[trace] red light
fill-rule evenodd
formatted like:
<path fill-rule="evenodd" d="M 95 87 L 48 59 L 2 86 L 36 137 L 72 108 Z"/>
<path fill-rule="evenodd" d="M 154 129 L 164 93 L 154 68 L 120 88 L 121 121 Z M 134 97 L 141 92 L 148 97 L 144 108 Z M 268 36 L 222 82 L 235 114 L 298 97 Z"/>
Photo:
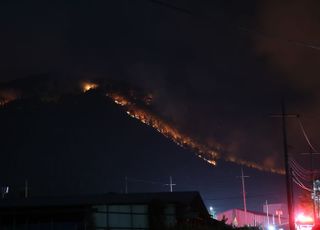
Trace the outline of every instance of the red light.
<path fill-rule="evenodd" d="M 313 218 L 309 216 L 304 215 L 304 213 L 299 213 L 296 217 L 296 219 L 295 217 L 296 222 L 304 223 L 308 223 L 313 222 Z"/>

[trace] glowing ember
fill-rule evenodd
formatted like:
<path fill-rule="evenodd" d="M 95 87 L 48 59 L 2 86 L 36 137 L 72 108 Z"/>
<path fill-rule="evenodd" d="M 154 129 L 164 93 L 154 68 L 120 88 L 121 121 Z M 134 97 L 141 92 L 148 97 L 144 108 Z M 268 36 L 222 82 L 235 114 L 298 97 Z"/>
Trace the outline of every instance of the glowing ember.
<path fill-rule="evenodd" d="M 144 106 L 140 106 L 135 103 L 135 98 L 131 99 L 130 96 L 125 96 L 125 94 L 112 92 L 107 94 L 115 103 L 125 108 L 128 115 L 138 120 L 147 125 L 152 127 L 160 133 L 166 137 L 170 139 L 178 145 L 185 148 L 189 149 L 196 153 L 197 156 L 205 161 L 211 165 L 216 166 L 216 159 L 223 157 L 223 159 L 227 161 L 232 162 L 252 168 L 264 171 L 267 171 L 280 174 L 284 174 L 285 173 L 283 169 L 278 169 L 270 167 L 266 167 L 253 162 L 248 161 L 240 159 L 233 155 L 229 155 L 221 156 L 217 151 L 218 148 L 213 149 L 207 145 L 200 143 L 178 130 L 155 114 Z M 150 104 L 146 102 L 151 102 L 152 94 L 147 97 L 150 100 L 143 100 L 146 106 Z"/>
<path fill-rule="evenodd" d="M 115 103 L 120 105 L 122 106 L 126 106 L 131 104 L 125 97 L 119 94 L 115 93 L 108 93 L 107 96 L 113 99 Z"/>
<path fill-rule="evenodd" d="M 121 95 L 114 93 L 108 93 L 107 96 L 113 99 L 115 103 L 116 103 L 126 108 L 128 115 L 152 127 L 160 133 L 173 141 L 177 144 L 182 147 L 188 148 L 192 150 L 197 153 L 197 156 L 201 158 L 207 162 L 212 165 L 216 165 L 216 158 L 218 157 L 218 153 L 209 149 L 205 146 L 199 143 L 187 136 L 183 134 L 178 130 L 174 128 L 170 125 L 161 119 L 153 113 L 142 108 L 133 103 L 127 98 Z"/>
<path fill-rule="evenodd" d="M 88 90 L 96 89 L 98 86 L 99 85 L 91 82 L 83 82 L 82 85 L 82 91 L 85 92 L 90 91 Z"/>

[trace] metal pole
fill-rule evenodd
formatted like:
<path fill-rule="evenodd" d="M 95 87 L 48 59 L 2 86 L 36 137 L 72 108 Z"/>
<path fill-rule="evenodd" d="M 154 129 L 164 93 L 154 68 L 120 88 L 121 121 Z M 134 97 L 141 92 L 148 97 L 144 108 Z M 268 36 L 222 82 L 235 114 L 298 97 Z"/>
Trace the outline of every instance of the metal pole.
<path fill-rule="evenodd" d="M 165 184 L 165 186 L 169 186 L 170 190 L 170 192 L 173 192 L 173 186 L 177 185 L 173 183 L 172 176 L 170 176 L 169 179 L 169 184 Z"/>
<path fill-rule="evenodd" d="M 267 217 L 267 221 L 268 227 L 270 225 L 269 218 L 269 216 L 268 203 L 266 199 L 266 209 Z"/>
<path fill-rule="evenodd" d="M 242 186 L 243 200 L 244 208 L 245 220 L 246 225 L 247 223 L 247 212 L 246 201 L 246 197 L 245 186 L 244 177 L 243 168 L 241 168 L 241 172 Z"/>
<path fill-rule="evenodd" d="M 174 183 L 173 184 L 172 176 L 170 176 L 170 185 L 169 183 L 170 187 L 170 192 L 173 192 L 173 186 L 177 185 Z"/>
<path fill-rule="evenodd" d="M 28 195 L 29 192 L 28 189 L 29 191 L 28 184 L 28 180 L 25 180 L 25 198 L 28 198 L 29 193 Z"/>
<path fill-rule="evenodd" d="M 289 222 L 289 226 L 290 230 L 295 230 L 294 219 L 293 221 L 292 198 L 292 186 L 290 172 L 288 161 L 288 157 L 287 140 L 286 121 L 286 117 L 285 104 L 283 99 L 282 102 L 282 125 L 283 137 L 284 155 L 284 159 L 286 176 L 286 180 L 287 200 L 288 206 Z"/>
<path fill-rule="evenodd" d="M 125 192 L 127 195 L 128 191 L 128 179 L 126 175 L 125 177 Z"/>
<path fill-rule="evenodd" d="M 276 215 L 272 214 L 272 220 L 274 226 L 275 224 L 275 216 Z"/>

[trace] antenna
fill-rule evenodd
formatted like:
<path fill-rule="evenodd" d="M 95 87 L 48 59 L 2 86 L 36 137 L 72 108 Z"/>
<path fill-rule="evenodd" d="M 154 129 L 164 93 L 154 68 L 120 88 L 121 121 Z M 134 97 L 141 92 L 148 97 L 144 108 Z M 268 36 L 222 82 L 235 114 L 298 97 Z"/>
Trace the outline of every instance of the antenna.
<path fill-rule="evenodd" d="M 173 192 L 173 186 L 176 186 L 176 184 L 173 184 L 172 177 L 172 176 L 169 177 L 170 183 L 169 184 L 165 184 L 165 186 L 170 186 L 170 192 Z"/>

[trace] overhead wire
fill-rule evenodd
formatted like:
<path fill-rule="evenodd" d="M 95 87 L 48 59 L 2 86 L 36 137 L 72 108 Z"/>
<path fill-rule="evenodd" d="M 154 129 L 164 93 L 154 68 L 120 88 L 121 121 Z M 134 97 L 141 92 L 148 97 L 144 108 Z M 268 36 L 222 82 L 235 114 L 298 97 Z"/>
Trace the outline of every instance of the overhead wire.
<path fill-rule="evenodd" d="M 285 42 L 292 45 L 303 47 L 310 49 L 317 50 L 315 51 L 320 51 L 320 45 L 317 45 L 309 42 L 301 41 L 293 39 L 282 38 L 278 35 L 274 34 L 275 35 L 264 33 L 266 32 L 259 31 L 255 29 L 251 29 L 245 26 L 234 26 L 230 25 L 236 28 L 236 29 L 244 32 L 249 33 L 249 32 L 254 34 L 268 39 L 272 39 L 276 40 L 280 42 Z M 159 0 L 145 0 L 171 9 L 181 13 L 183 13 L 194 16 L 201 16 L 206 19 L 210 18 L 206 15 L 198 15 L 194 12 L 190 10 L 183 7 L 178 6 L 171 3 Z"/>
<path fill-rule="evenodd" d="M 300 187 L 300 188 L 309 192 L 312 192 L 313 190 L 304 186 L 305 185 L 300 184 L 296 179 L 297 178 L 293 178 L 293 182 Z"/>
<path fill-rule="evenodd" d="M 310 192 L 314 191 L 310 188 L 309 188 L 302 183 L 298 178 L 293 175 L 293 182 L 294 182 L 301 188 L 309 192 Z"/>
<path fill-rule="evenodd" d="M 295 167 L 297 167 L 300 172 L 305 173 L 312 175 L 312 174 L 316 175 L 320 174 L 320 170 L 310 170 L 306 169 L 301 166 L 292 158 L 291 157 L 291 162 L 293 163 Z"/>
<path fill-rule="evenodd" d="M 305 187 L 308 187 L 306 186 L 305 186 L 303 182 L 299 179 L 299 176 L 298 178 L 296 174 L 293 170 L 292 173 L 293 178 L 295 178 L 299 183 Z"/>
<path fill-rule="evenodd" d="M 308 174 L 312 173 L 312 171 L 304 168 L 293 158 L 290 158 L 290 162 L 296 166 L 294 167 L 297 167 L 301 172 L 308 173 Z"/>
<path fill-rule="evenodd" d="M 290 163 L 291 166 L 299 172 L 304 175 L 308 176 L 313 174 L 314 173 L 310 170 L 304 168 L 298 164 L 295 160 L 291 158 L 289 163 Z"/>
<path fill-rule="evenodd" d="M 306 188 L 300 180 L 300 182 L 300 183 L 296 180 L 299 180 L 298 178 L 310 182 L 311 180 L 312 182 L 315 175 L 320 175 L 320 171 L 318 170 L 309 170 L 302 167 L 297 161 L 292 158 L 290 158 L 290 165 L 293 172 L 295 176 L 295 181 L 294 182 L 301 187 Z M 317 148 L 315 148 L 312 144 L 308 135 L 301 120 L 299 116 L 297 116 L 297 118 L 300 128 L 305 139 L 308 145 L 311 149 L 314 152 L 318 152 Z M 309 154 L 313 154 L 312 152 Z"/>
<path fill-rule="evenodd" d="M 299 124 L 304 137 L 308 144 L 311 149 L 315 152 L 319 152 L 312 144 L 306 132 L 302 122 L 300 118 L 298 117 L 297 116 L 298 122 Z"/>
<path fill-rule="evenodd" d="M 308 182 L 312 181 L 312 177 L 310 176 L 306 176 L 293 169 L 292 168 L 292 172 L 294 172 L 296 176 L 305 181 L 309 181 Z"/>

